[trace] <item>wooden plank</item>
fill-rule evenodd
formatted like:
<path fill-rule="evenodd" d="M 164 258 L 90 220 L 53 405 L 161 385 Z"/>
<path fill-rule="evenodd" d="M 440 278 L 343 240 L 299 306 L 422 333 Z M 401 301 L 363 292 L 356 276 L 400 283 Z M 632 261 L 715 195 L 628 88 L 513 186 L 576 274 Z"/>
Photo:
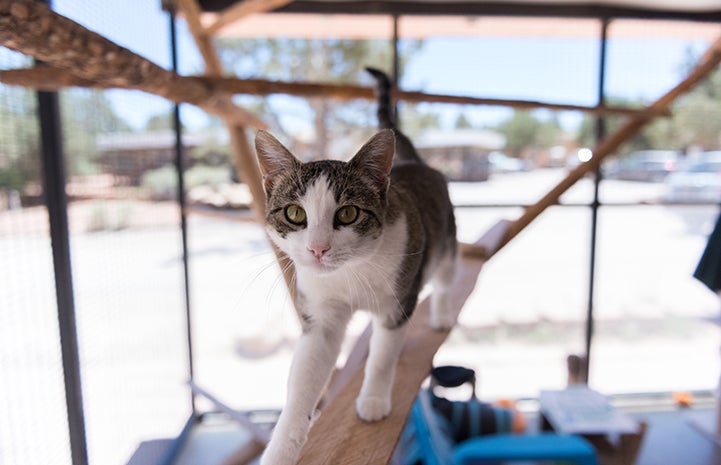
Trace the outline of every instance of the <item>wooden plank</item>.
<path fill-rule="evenodd" d="M 448 331 L 434 331 L 429 324 L 429 300 L 425 299 L 418 306 L 410 322 L 410 327 L 402 353 L 397 366 L 393 390 L 393 408 L 388 418 L 376 423 L 365 423 L 358 419 L 355 410 L 355 400 L 362 384 L 363 372 L 361 364 L 345 386 L 341 389 L 332 403 L 326 407 L 310 431 L 308 440 L 301 453 L 298 464 L 315 465 L 380 465 L 389 461 L 421 384 L 431 369 L 433 356 L 448 335 Z M 457 316 L 474 287 L 484 262 L 472 259 L 462 259 L 456 280 L 450 293 L 452 309 Z M 475 244 L 480 246 L 484 242 L 482 238 Z"/>
<path fill-rule="evenodd" d="M 217 53 L 212 43 L 212 39 L 209 34 L 203 27 L 200 20 L 201 10 L 196 0 L 176 0 L 177 4 L 184 16 L 189 29 L 204 60 L 206 68 L 206 75 L 220 76 L 222 73 L 222 66 Z"/>

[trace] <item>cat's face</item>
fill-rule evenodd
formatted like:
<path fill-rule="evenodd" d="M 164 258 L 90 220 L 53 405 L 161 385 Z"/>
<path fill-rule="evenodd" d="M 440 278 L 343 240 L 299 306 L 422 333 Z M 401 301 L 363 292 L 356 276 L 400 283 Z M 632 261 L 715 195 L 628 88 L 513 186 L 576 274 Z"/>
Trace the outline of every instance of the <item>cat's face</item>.
<path fill-rule="evenodd" d="M 256 137 L 256 147 L 266 194 L 266 228 L 274 243 L 293 260 L 297 267 L 308 269 L 318 273 L 330 273 L 352 263 L 364 260 L 378 248 L 385 219 L 386 197 L 389 182 L 389 174 L 394 148 L 394 134 L 390 131 L 382 131 L 375 136 L 348 162 L 325 160 L 301 164 L 283 145 L 267 132 L 259 131 Z"/>

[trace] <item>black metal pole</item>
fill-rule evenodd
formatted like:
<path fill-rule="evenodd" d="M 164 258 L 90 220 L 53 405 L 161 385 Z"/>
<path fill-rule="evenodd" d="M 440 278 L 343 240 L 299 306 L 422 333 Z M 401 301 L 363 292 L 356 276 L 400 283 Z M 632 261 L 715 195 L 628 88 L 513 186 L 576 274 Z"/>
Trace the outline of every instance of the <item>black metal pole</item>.
<path fill-rule="evenodd" d="M 44 197 L 48 213 L 54 272 L 59 333 L 71 459 L 73 465 L 88 465 L 88 458 L 77 328 L 75 311 L 67 211 L 67 198 L 65 190 L 65 170 L 60 113 L 60 104 L 57 92 L 38 92 L 37 96 L 41 143 L 41 156 Z M 51 7 L 49 0 L 38 0 Z"/>
<path fill-rule="evenodd" d="M 182 243 L 182 249 L 185 315 L 186 319 L 186 336 L 188 359 L 188 371 L 189 379 L 193 381 L 194 375 L 193 348 L 191 316 L 190 289 L 187 222 L 185 187 L 184 181 L 183 158 L 182 127 L 180 117 L 180 106 L 176 103 L 173 110 L 173 122 L 175 134 L 175 162 L 177 173 L 177 193 L 180 212 L 180 223 Z M 172 69 L 177 73 L 178 69 L 177 46 L 177 33 L 175 25 L 175 13 L 174 8 L 168 8 L 169 16 Z M 191 391 L 190 396 L 193 416 L 196 412 L 195 397 Z"/>
<path fill-rule="evenodd" d="M 585 380 L 588 384 L 591 362 L 591 349 L 594 330 L 594 305 L 595 283 L 596 256 L 597 246 L 598 212 L 600 204 L 599 197 L 599 187 L 602 176 L 600 166 L 595 169 L 593 199 L 591 206 L 591 230 L 589 272 L 589 280 L 587 310 L 585 334 L 585 357 L 586 361 Z M 609 20 L 605 17 L 601 23 L 598 89 L 598 106 L 604 105 L 605 100 L 605 79 L 607 32 Z M 605 122 L 602 116 L 597 116 L 595 122 L 595 138 L 598 143 L 605 135 Z"/>
<path fill-rule="evenodd" d="M 42 166 L 45 200 L 48 211 L 54 270 L 59 330 L 71 455 L 73 465 L 84 465 L 88 464 L 78 340 L 74 302 L 67 209 L 67 199 L 65 191 L 65 173 L 60 116 L 60 106 L 57 92 L 38 92 L 38 114 L 40 125 L 42 152 Z"/>
<path fill-rule="evenodd" d="M 398 89 L 399 76 L 400 72 L 400 60 L 398 44 L 399 36 L 399 30 L 398 26 L 399 20 L 399 15 L 393 15 L 392 48 L 392 81 L 394 89 Z M 396 102 L 392 102 L 393 108 L 393 121 L 398 127 L 399 125 L 398 110 Z"/>

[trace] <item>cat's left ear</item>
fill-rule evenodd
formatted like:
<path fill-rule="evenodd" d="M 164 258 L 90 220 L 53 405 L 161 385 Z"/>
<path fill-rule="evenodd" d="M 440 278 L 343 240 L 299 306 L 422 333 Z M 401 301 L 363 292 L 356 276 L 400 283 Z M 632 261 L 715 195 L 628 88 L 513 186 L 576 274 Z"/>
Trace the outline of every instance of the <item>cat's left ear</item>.
<path fill-rule="evenodd" d="M 263 177 L 264 185 L 267 192 L 272 186 L 274 177 L 279 174 L 291 172 L 299 167 L 301 162 L 295 158 L 287 148 L 271 134 L 263 130 L 259 130 L 256 135 L 255 142 L 255 147 L 261 173 Z"/>
<path fill-rule="evenodd" d="M 366 174 L 370 176 L 379 189 L 386 190 L 389 185 L 389 176 L 392 165 L 393 156 L 395 151 L 395 135 L 392 129 L 384 129 L 372 137 L 356 154 L 349 162 L 352 167 L 363 170 Z"/>

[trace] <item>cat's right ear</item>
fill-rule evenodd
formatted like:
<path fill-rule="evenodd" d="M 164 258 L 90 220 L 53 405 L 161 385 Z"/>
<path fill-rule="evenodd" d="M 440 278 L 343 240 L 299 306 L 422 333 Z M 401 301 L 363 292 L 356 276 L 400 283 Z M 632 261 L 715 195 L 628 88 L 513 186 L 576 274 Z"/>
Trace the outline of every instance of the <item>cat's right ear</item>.
<path fill-rule="evenodd" d="M 268 132 L 260 129 L 256 134 L 255 141 L 255 147 L 261 173 L 263 177 L 264 186 L 267 192 L 272 188 L 273 182 L 276 176 L 282 173 L 288 173 L 298 168 L 300 163 L 283 144 Z"/>

